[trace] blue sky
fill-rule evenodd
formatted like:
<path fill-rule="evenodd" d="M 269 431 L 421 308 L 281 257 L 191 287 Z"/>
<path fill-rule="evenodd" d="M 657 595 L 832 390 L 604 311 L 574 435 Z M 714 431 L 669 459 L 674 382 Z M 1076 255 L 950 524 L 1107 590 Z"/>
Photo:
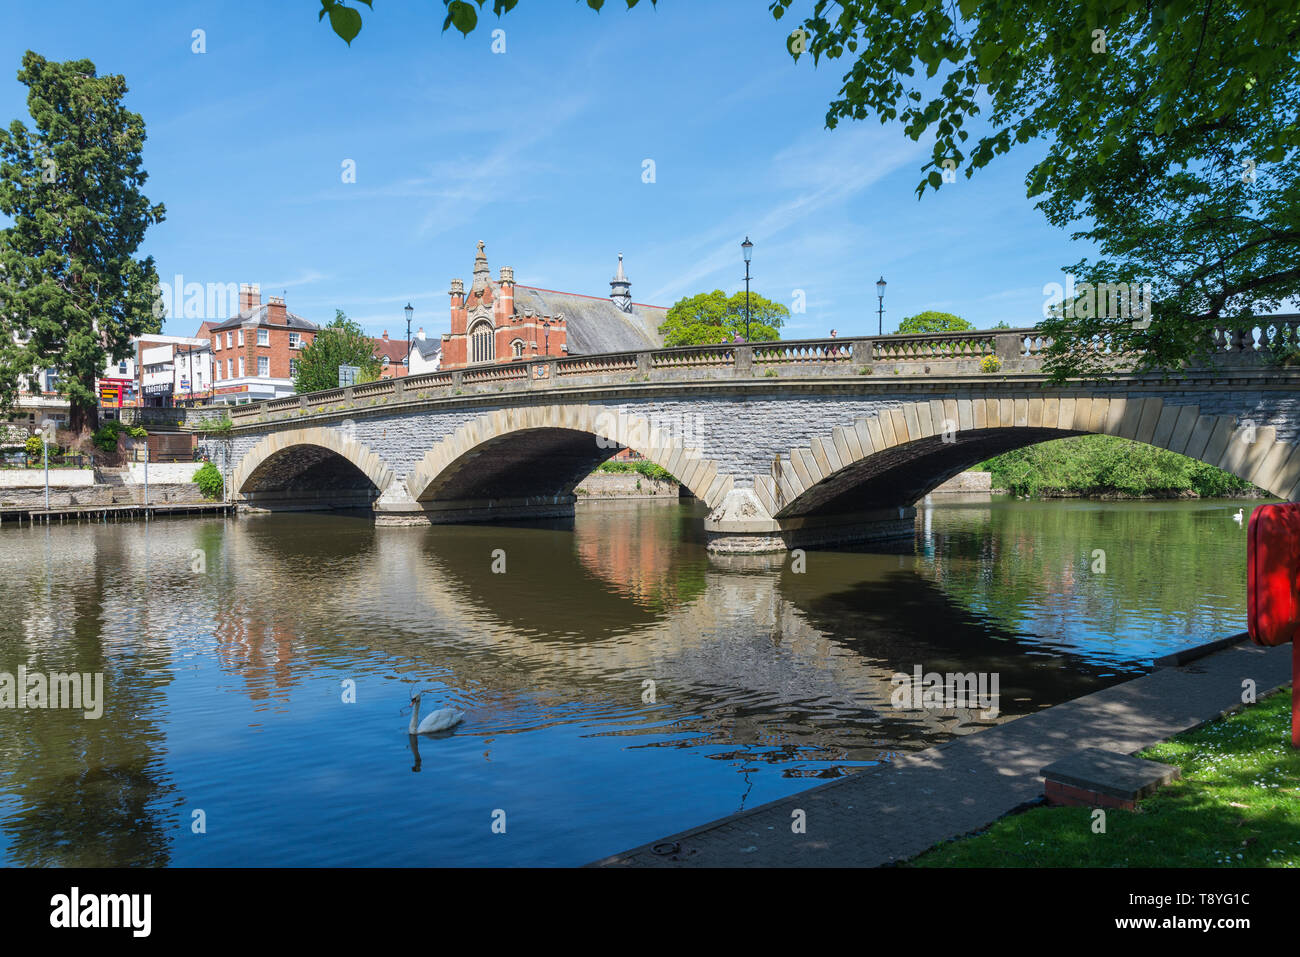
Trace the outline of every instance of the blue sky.
<path fill-rule="evenodd" d="M 161 279 L 203 283 L 260 282 L 264 295 L 285 292 L 290 310 L 323 323 L 340 307 L 373 334 L 404 335 L 402 308 L 409 299 L 428 334 L 447 331 L 449 281 L 471 275 L 475 242 L 483 239 L 493 271 L 513 265 L 518 283 L 603 296 L 622 251 L 636 301 L 666 306 L 697 291 L 743 289 L 742 238 L 754 241 L 752 290 L 790 305 L 803 289 L 807 312 L 791 316 L 786 337 L 868 334 L 876 329 L 875 279 L 887 278 L 886 332 L 905 316 L 928 308 L 955 312 L 980 325 L 1029 325 L 1042 315 L 1042 287 L 1088 250 L 1048 225 L 1025 197 L 1024 178 L 1039 150 L 1023 147 L 919 202 L 913 193 L 928 148 L 871 119 L 825 130 L 824 115 L 847 65 L 792 63 L 783 44 L 791 22 L 775 23 L 762 1 L 668 0 L 626 11 L 616 2 L 597 15 L 583 4 L 528 0 L 499 21 L 488 12 L 470 38 L 440 33 L 442 2 L 378 0 L 351 49 L 316 19 L 316 0 L 107 4 L 47 0 L 9 10 L 0 43 L 0 121 L 30 120 L 16 72 L 26 48 L 52 59 L 91 58 L 101 73 L 123 73 L 130 88 L 127 104 L 147 121 L 147 196 L 167 206 L 167 221 L 150 229 L 144 250 L 156 258 Z M 198 321 L 169 318 L 164 332 L 190 335 Z M 506 53 L 493 54 L 491 29 L 504 28 Z M 191 52 L 195 29 L 205 30 L 206 54 Z M 342 182 L 346 160 L 355 161 L 356 183 Z M 646 159 L 655 163 L 655 183 L 642 182 Z"/>

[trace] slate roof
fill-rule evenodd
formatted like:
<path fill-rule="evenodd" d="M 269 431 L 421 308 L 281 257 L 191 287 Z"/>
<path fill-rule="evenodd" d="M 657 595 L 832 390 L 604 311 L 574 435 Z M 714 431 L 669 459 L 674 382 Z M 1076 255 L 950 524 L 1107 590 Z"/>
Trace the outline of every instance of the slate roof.
<path fill-rule="evenodd" d="M 427 361 L 431 359 L 441 351 L 441 344 L 440 339 L 432 338 L 424 338 L 426 339 L 414 338 L 412 342 L 413 351 L 419 354 L 422 359 Z"/>
<path fill-rule="evenodd" d="M 287 328 L 313 332 L 319 331 L 320 326 L 300 316 L 286 311 L 286 321 L 282 323 L 271 323 L 267 316 L 269 304 L 264 304 L 251 310 L 244 310 L 216 325 L 212 326 L 210 331 L 223 331 L 227 329 L 234 329 L 255 318 L 259 325 L 266 325 L 278 328 Z"/>
<path fill-rule="evenodd" d="M 525 316 L 530 308 L 533 315 L 553 317 L 560 313 L 566 321 L 568 354 L 584 354 L 641 350 L 660 348 L 663 342 L 657 328 L 664 322 L 667 308 L 634 303 L 630 313 L 624 313 L 610 299 L 516 285 L 514 291 L 515 313 Z"/>

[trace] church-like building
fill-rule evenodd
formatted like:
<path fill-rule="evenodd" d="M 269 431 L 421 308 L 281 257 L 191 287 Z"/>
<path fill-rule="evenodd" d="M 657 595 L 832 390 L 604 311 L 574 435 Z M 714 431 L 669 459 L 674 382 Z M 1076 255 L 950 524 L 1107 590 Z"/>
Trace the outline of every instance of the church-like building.
<path fill-rule="evenodd" d="M 653 349 L 663 344 L 658 329 L 664 321 L 667 309 L 631 302 L 630 282 L 624 274 L 621 253 L 609 297 L 597 297 L 516 285 L 512 267 L 502 267 L 496 281 L 490 273 L 483 241 L 478 242 L 472 284 L 467 295 L 462 279 L 452 279 L 450 294 L 450 333 L 442 335 L 442 370 L 480 364 L 519 361 L 543 357 Z"/>

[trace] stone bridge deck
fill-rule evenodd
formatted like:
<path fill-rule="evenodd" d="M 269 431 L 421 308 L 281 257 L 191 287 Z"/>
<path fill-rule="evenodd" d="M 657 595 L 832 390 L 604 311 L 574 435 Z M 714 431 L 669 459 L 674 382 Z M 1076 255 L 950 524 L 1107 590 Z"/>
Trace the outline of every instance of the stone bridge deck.
<path fill-rule="evenodd" d="M 1041 370 L 1045 341 L 1032 330 L 718 345 L 539 360 L 469 368 L 371 383 L 234 408 L 230 435 L 205 437 L 207 452 L 226 467 L 234 497 L 250 508 L 370 507 L 386 523 L 491 521 L 573 514 L 574 486 L 604 459 L 627 447 L 667 469 L 713 510 L 706 524 L 715 551 L 762 551 L 911 534 L 912 505 L 930 489 L 991 455 L 1051 438 L 1089 433 L 1111 434 L 1166 448 L 1228 470 L 1285 499 L 1300 494 L 1300 371 L 1267 361 L 1269 339 L 1295 342 L 1300 317 L 1284 317 L 1275 331 L 1225 332 L 1213 364 L 1168 375 L 1116 375 L 1105 380 L 1052 385 Z"/>

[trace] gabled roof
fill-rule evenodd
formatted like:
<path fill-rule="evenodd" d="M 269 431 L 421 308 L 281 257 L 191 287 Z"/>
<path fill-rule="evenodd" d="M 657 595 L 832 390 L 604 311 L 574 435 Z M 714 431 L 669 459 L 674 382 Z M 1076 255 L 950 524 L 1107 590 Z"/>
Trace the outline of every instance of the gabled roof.
<path fill-rule="evenodd" d="M 399 364 L 405 361 L 407 352 L 407 343 L 402 340 L 387 339 L 380 337 L 372 337 L 371 340 L 376 358 L 382 358 L 387 356 L 391 363 Z"/>
<path fill-rule="evenodd" d="M 427 338 L 421 339 L 417 337 L 412 342 L 413 351 L 419 354 L 423 360 L 430 360 L 441 352 L 441 344 L 440 339 Z"/>

